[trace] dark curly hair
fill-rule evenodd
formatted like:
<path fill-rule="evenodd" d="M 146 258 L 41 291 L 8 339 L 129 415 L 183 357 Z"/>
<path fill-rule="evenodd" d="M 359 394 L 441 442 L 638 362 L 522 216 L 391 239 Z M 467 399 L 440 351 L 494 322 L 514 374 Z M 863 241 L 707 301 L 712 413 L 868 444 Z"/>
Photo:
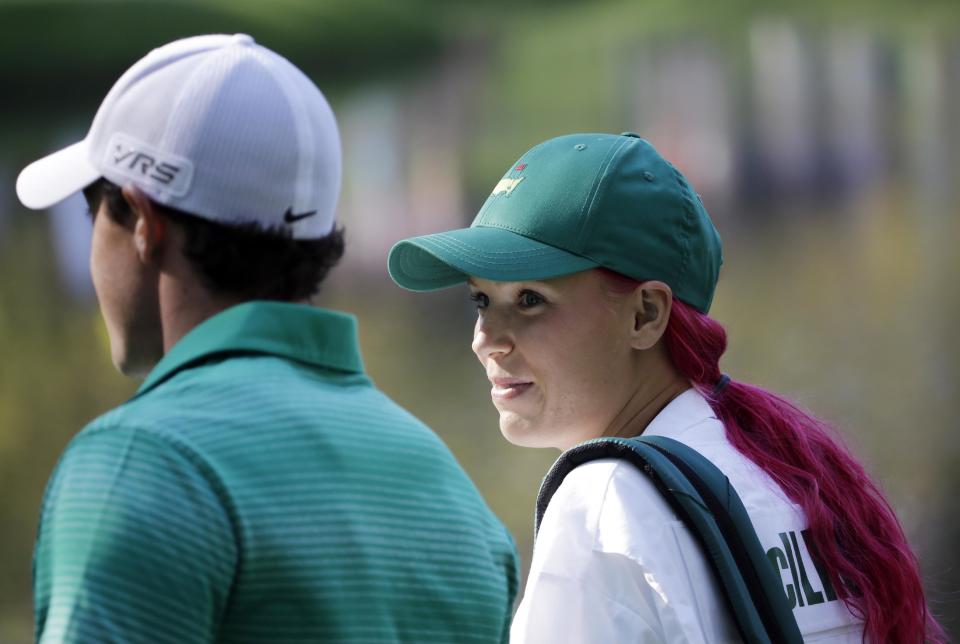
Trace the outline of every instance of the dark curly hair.
<path fill-rule="evenodd" d="M 229 225 L 214 222 L 154 202 L 157 210 L 185 232 L 184 253 L 204 283 L 211 291 L 248 300 L 258 299 L 292 301 L 305 299 L 316 293 L 328 272 L 338 263 L 344 252 L 344 233 L 342 228 L 335 228 L 327 237 L 305 240 L 293 239 L 290 229 L 275 227 L 266 228 L 256 223 Z M 101 178 L 83 190 L 92 216 L 104 202 L 108 216 L 121 226 L 129 223 L 133 214 L 118 185 Z"/>

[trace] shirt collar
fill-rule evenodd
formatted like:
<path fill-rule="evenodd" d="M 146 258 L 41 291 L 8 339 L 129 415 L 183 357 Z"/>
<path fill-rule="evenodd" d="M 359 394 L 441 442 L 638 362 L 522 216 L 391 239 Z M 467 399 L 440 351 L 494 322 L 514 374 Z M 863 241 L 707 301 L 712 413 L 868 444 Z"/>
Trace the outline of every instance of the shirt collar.
<path fill-rule="evenodd" d="M 354 316 L 301 304 L 267 301 L 252 301 L 231 307 L 207 319 L 192 329 L 171 348 L 149 374 L 138 390 L 137 395 L 141 395 L 167 379 L 180 370 L 194 365 L 216 354 L 239 352 L 274 355 L 322 367 L 353 373 L 364 373 L 357 336 L 357 324 Z"/>
<path fill-rule="evenodd" d="M 709 419 L 716 419 L 716 415 L 706 399 L 699 391 L 691 387 L 668 403 L 643 431 L 643 436 L 656 435 L 676 438 L 686 430 Z"/>

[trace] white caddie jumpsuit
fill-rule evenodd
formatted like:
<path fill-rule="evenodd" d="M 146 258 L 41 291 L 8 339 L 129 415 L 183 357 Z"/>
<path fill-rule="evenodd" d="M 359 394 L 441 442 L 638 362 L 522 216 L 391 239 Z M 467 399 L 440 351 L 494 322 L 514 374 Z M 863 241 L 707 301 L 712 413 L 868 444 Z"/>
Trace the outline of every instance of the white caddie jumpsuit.
<path fill-rule="evenodd" d="M 525 593 L 511 628 L 511 644 L 612 644 L 648 642 L 739 642 L 739 635 L 712 570 L 693 537 L 645 475 L 631 463 L 616 459 L 603 459 L 582 464 L 567 475 L 550 502 L 539 531 Z M 691 388 L 669 403 L 651 423 L 643 434 L 672 437 L 700 452 L 727 475 L 742 500 L 770 562 L 780 570 L 783 586 L 806 642 L 861 644 L 862 624 L 846 609 L 811 556 L 803 513 L 762 470 L 738 452 L 725 437 L 724 427 L 700 393 Z"/>

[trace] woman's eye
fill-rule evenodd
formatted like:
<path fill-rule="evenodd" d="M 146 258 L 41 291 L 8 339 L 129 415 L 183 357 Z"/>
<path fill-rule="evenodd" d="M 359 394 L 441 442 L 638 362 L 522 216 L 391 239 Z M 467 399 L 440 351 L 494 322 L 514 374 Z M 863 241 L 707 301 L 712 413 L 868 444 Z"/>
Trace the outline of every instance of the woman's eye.
<path fill-rule="evenodd" d="M 471 294 L 470 298 L 475 304 L 478 310 L 486 308 L 489 304 L 489 300 L 488 296 L 481 292 L 478 292 Z"/>
<path fill-rule="evenodd" d="M 533 291 L 525 290 L 520 293 L 519 300 L 519 304 L 521 308 L 531 308 L 543 303 L 545 300 L 540 294 Z"/>

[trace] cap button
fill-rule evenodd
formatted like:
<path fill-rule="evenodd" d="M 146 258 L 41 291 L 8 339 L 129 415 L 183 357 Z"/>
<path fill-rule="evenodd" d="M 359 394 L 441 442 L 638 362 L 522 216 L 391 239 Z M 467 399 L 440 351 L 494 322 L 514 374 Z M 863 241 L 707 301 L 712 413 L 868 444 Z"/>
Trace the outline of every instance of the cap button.
<path fill-rule="evenodd" d="M 640 139 L 641 138 L 643 138 L 638 134 L 634 132 L 628 132 L 622 132 L 621 135 L 622 136 Z"/>
<path fill-rule="evenodd" d="M 238 33 L 232 36 L 232 44 L 236 45 L 249 46 L 255 44 L 253 37 L 247 34 Z"/>

